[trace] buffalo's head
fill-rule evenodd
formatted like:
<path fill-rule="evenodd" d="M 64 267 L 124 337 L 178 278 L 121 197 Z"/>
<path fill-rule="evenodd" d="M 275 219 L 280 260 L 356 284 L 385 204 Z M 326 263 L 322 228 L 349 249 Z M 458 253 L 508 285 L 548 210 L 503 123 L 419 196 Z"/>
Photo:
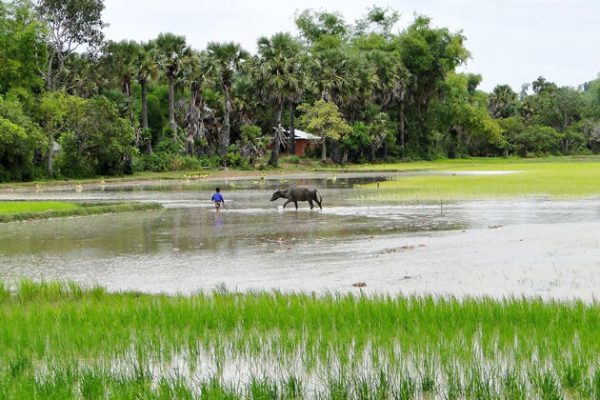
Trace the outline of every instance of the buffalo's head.
<path fill-rule="evenodd" d="M 280 189 L 273 193 L 273 194 L 271 198 L 271 201 L 274 201 L 282 197 L 283 197 Z"/>

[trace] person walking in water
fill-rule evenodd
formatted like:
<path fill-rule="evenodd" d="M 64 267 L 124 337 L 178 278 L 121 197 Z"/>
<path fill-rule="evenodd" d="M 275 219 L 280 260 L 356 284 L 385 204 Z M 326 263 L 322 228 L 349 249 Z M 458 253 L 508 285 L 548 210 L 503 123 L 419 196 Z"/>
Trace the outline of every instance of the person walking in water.
<path fill-rule="evenodd" d="M 217 187 L 214 194 L 212 195 L 211 199 L 213 202 L 215 206 L 216 212 L 220 212 L 221 207 L 224 206 L 224 199 L 221 193 L 220 192 L 220 187 Z"/>

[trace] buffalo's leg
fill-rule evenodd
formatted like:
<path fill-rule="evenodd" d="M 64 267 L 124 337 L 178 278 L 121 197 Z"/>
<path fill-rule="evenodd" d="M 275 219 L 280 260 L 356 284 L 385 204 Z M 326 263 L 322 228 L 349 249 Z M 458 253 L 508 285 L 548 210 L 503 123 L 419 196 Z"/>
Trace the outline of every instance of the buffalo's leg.
<path fill-rule="evenodd" d="M 321 201 L 319 201 L 316 197 L 315 195 L 315 199 L 314 199 L 319 206 L 322 211 Z"/>
<path fill-rule="evenodd" d="M 298 205 L 297 201 L 294 201 L 295 207 L 297 211 L 298 209 Z"/>
<path fill-rule="evenodd" d="M 314 207 L 314 205 L 312 201 L 312 200 L 308 200 L 310 207 L 311 211 Z"/>
<path fill-rule="evenodd" d="M 292 203 L 292 200 L 288 200 L 285 204 L 284 202 L 283 208 L 285 209 L 286 205 L 290 203 L 291 201 Z M 296 203 L 296 207 L 297 209 L 297 205 Z"/>

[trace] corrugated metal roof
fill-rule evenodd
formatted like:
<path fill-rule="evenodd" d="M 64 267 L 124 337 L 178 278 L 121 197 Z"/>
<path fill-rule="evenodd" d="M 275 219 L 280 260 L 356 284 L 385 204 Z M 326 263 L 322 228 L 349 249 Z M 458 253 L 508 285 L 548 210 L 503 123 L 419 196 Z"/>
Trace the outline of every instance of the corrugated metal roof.
<path fill-rule="evenodd" d="M 320 141 L 321 139 L 320 137 L 310 133 L 297 129 L 294 130 L 295 134 L 295 139 L 314 141 Z M 289 135 L 288 131 L 285 132 Z"/>

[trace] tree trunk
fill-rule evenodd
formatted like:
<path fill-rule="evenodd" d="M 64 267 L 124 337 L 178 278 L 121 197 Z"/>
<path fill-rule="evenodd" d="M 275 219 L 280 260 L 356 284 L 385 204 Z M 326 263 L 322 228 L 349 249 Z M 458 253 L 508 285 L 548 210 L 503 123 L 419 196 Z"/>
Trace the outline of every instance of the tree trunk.
<path fill-rule="evenodd" d="M 147 94 L 147 85 L 145 80 L 140 80 L 141 90 L 142 114 L 142 130 L 143 134 L 146 138 L 147 142 L 146 151 L 149 155 L 153 153 L 152 142 L 152 137 L 149 131 L 148 115 Z"/>
<path fill-rule="evenodd" d="M 171 76 L 168 79 L 168 87 L 169 119 L 169 125 L 173 132 L 173 136 L 176 137 L 177 135 L 177 125 L 175 119 L 175 112 L 174 89 L 174 80 Z"/>
<path fill-rule="evenodd" d="M 192 156 L 194 152 L 194 142 L 193 135 L 190 133 L 188 133 L 187 142 L 187 152 L 188 156 Z"/>
<path fill-rule="evenodd" d="M 128 111 L 130 121 L 133 126 L 135 123 L 135 117 L 133 107 L 132 86 L 132 82 L 128 81 L 125 86 L 126 90 Z"/>
<path fill-rule="evenodd" d="M 46 81 L 47 90 L 49 91 L 53 91 L 54 89 L 53 74 L 53 70 L 54 52 L 51 51 L 51 54 L 49 58 L 48 63 Z"/>
<path fill-rule="evenodd" d="M 402 156 L 405 156 L 405 99 L 405 93 L 404 88 L 401 93 L 400 99 L 399 116 L 399 125 L 400 145 L 402 153 Z"/>
<path fill-rule="evenodd" d="M 201 141 L 201 145 L 199 150 L 198 150 L 200 155 L 205 155 L 206 153 L 205 129 L 204 120 L 204 104 L 202 99 L 202 95 L 200 95 L 199 108 L 199 128 L 198 137 Z"/>
<path fill-rule="evenodd" d="M 340 141 L 338 140 L 333 140 L 332 144 L 332 148 L 330 154 L 331 160 L 337 164 L 341 164 L 340 146 Z"/>
<path fill-rule="evenodd" d="M 281 145 L 280 140 L 282 129 L 281 121 L 283 105 L 278 105 L 276 113 L 276 125 L 275 130 L 273 136 L 273 145 L 270 158 L 268 162 L 269 165 L 276 167 L 278 166 L 278 162 L 280 150 Z"/>
<path fill-rule="evenodd" d="M 230 115 L 231 109 L 230 88 L 224 84 L 223 92 L 224 90 L 224 100 L 225 104 L 224 111 L 224 120 L 221 138 L 220 145 L 219 154 L 222 159 L 223 166 L 227 167 L 225 156 L 226 158 L 228 148 L 230 143 Z"/>
<path fill-rule="evenodd" d="M 295 104 L 292 100 L 289 104 L 290 123 L 289 130 L 290 139 L 289 154 L 294 155 L 295 155 L 295 126 L 294 122 L 295 112 Z"/>
<path fill-rule="evenodd" d="M 147 130 L 149 128 L 148 117 L 147 92 L 147 85 L 145 80 L 144 80 L 140 82 L 141 87 L 141 91 L 142 113 L 142 128 L 143 130 Z"/>
<path fill-rule="evenodd" d="M 48 140 L 47 171 L 49 176 L 52 177 L 54 174 L 53 167 L 54 145 L 54 136 L 53 134 L 49 132 L 48 135 Z"/>
<path fill-rule="evenodd" d="M 191 91 L 192 93 L 188 113 L 186 118 L 187 138 L 187 152 L 188 156 L 192 156 L 194 152 L 194 142 L 196 134 L 196 113 L 195 111 L 197 106 L 198 90 L 196 86 L 192 85 Z"/>
<path fill-rule="evenodd" d="M 321 157 L 321 162 L 324 163 L 326 162 L 326 140 L 327 139 L 323 138 L 322 148 Z"/>
<path fill-rule="evenodd" d="M 130 123 L 134 128 L 136 133 L 135 138 L 135 144 L 136 148 L 139 148 L 140 140 L 140 131 L 136 128 L 134 111 L 133 108 L 132 85 L 131 79 L 125 83 L 125 87 L 127 99 L 127 105 Z"/>

